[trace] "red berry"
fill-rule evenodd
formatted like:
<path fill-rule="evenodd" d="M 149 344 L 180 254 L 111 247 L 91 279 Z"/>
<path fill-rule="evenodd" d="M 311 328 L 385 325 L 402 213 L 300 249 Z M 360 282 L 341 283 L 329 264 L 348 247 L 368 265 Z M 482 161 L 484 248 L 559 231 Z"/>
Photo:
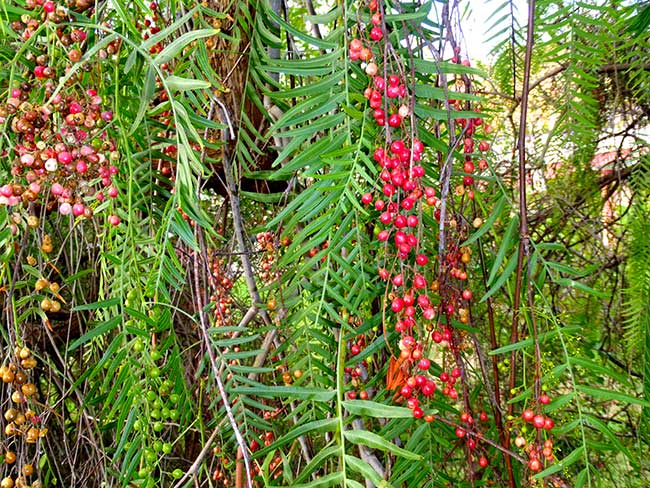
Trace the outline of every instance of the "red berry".
<path fill-rule="evenodd" d="M 486 141 L 481 141 L 479 144 L 479 150 L 483 152 L 489 150 L 490 146 L 490 144 Z"/>
<path fill-rule="evenodd" d="M 541 462 L 537 459 L 531 459 L 528 465 L 530 470 L 534 472 L 540 471 L 541 469 Z"/>
<path fill-rule="evenodd" d="M 487 421 L 488 419 L 488 414 L 487 416 L 486 412 L 481 412 L 479 416 L 479 419 L 482 421 Z"/>
<path fill-rule="evenodd" d="M 373 27 L 370 32 L 370 38 L 375 41 L 379 41 L 383 38 L 383 34 L 381 28 L 377 27 Z"/>
<path fill-rule="evenodd" d="M 544 427 L 545 423 L 545 419 L 543 415 L 534 415 L 533 421 L 533 425 L 537 428 L 540 429 Z"/>
<path fill-rule="evenodd" d="M 429 369 L 430 367 L 430 360 L 426 358 L 422 358 L 418 364 L 418 366 L 421 370 L 425 371 Z"/>
<path fill-rule="evenodd" d="M 362 196 L 361 201 L 364 205 L 367 205 L 371 203 L 373 199 L 373 197 L 372 193 L 366 193 Z"/>
<path fill-rule="evenodd" d="M 422 387 L 422 394 L 426 396 L 430 396 L 434 393 L 436 388 L 436 387 L 434 382 L 429 380 Z"/>
<path fill-rule="evenodd" d="M 120 220 L 119 216 L 113 214 L 108 217 L 108 220 L 111 225 L 116 226 L 120 224 Z"/>
<path fill-rule="evenodd" d="M 402 121 L 400 116 L 398 115 L 400 114 L 393 114 L 389 117 L 388 122 L 389 126 L 394 127 L 398 127 L 400 126 Z"/>
<path fill-rule="evenodd" d="M 543 428 L 547 430 L 551 430 L 555 425 L 553 420 L 547 417 L 547 418 L 544 419 L 544 423 Z"/>
<path fill-rule="evenodd" d="M 462 294 L 462 298 L 467 301 L 471 300 L 472 298 L 472 293 L 470 290 L 466 289 L 467 290 L 463 290 Z"/>
<path fill-rule="evenodd" d="M 550 397 L 546 394 L 542 394 L 539 399 L 540 403 L 544 405 L 548 405 L 550 402 Z"/>
<path fill-rule="evenodd" d="M 455 434 L 458 438 L 462 438 L 465 437 L 466 433 L 465 430 L 459 427 L 455 430 Z"/>
<path fill-rule="evenodd" d="M 413 417 L 417 419 L 422 418 L 424 414 L 423 410 L 418 406 L 413 409 Z"/>
<path fill-rule="evenodd" d="M 482 456 L 479 459 L 479 465 L 483 468 L 487 467 L 489 463 L 486 457 Z"/>
<path fill-rule="evenodd" d="M 361 40 L 357 39 L 353 39 L 350 43 L 350 49 L 354 51 L 359 51 L 362 49 L 363 45 Z"/>
<path fill-rule="evenodd" d="M 391 308 L 393 312 L 397 313 L 401 311 L 403 309 L 404 305 L 404 300 L 398 297 L 396 297 L 393 301 L 391 305 Z"/>

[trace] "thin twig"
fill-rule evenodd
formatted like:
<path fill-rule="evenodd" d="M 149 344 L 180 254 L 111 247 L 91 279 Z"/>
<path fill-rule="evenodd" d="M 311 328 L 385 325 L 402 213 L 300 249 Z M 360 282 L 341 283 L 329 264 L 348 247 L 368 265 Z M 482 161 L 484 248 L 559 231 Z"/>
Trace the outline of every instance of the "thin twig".
<path fill-rule="evenodd" d="M 197 307 L 199 315 L 199 321 L 202 335 L 213 372 L 226 413 L 227 417 L 232 428 L 238 445 L 242 450 L 247 473 L 251 473 L 250 464 L 250 458 L 248 454 L 246 443 L 240 431 L 228 400 L 227 393 L 221 377 L 220 369 L 217 364 L 212 342 L 209 335 L 207 320 L 204 304 L 200 294 L 199 271 L 199 257 L 197 253 L 194 260 L 194 282 L 196 293 Z M 252 481 L 249 474 L 247 476 L 248 488 L 252 488 Z M 201 228 L 197 226 L 197 233 L 202 233 Z"/>

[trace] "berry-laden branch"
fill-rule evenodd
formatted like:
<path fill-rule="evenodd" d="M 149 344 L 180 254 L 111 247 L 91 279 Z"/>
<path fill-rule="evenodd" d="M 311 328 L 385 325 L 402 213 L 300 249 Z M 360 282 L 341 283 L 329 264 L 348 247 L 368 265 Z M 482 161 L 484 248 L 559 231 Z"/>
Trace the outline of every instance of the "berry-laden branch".
<path fill-rule="evenodd" d="M 370 25 L 358 24 L 358 34 L 349 43 L 349 60 L 360 61 L 369 83 L 364 91 L 372 118 L 378 129 L 372 157 L 378 166 L 377 190 L 361 195 L 361 201 L 378 220 L 375 231 L 379 277 L 385 284 L 381 313 L 384 338 L 390 355 L 385 384 L 395 402 L 405 404 L 412 412 L 413 418 L 434 422 L 433 394 L 439 388 L 451 406 L 459 402 L 460 421 L 455 430 L 457 445 L 463 447 L 467 461 L 467 474 L 472 485 L 483 475 L 480 470 L 488 466 L 488 446 L 495 447 L 505 454 L 508 485 L 515 486 L 510 458 L 524 459 L 510 451 L 501 417 L 498 369 L 491 385 L 477 334 L 466 332 L 473 324 L 471 309 L 473 294 L 468 285 L 472 249 L 460 243 L 468 239 L 470 230 L 482 226 L 482 219 L 464 215 L 477 212 L 473 202 L 477 191 L 484 192 L 488 185 L 477 184 L 474 175 L 488 169 L 488 162 L 481 156 L 491 148 L 484 138 L 491 130 L 479 115 L 469 96 L 472 92 L 468 59 L 461 61 L 451 26 L 453 5 L 444 6 L 442 45 L 436 46 L 420 26 L 409 20 L 392 23 L 386 22 L 386 15 L 404 12 L 401 5 L 390 6 L 382 1 L 372 0 L 367 4 Z M 480 406 L 474 407 L 472 378 L 475 362 L 481 373 L 479 382 L 485 383 L 484 392 L 495 412 L 500 442 L 486 441 L 479 420 L 484 424 L 489 418 Z M 428 78 L 444 96 L 426 100 L 427 107 L 437 107 L 446 116 L 432 121 L 418 113 L 425 101 L 416 92 L 425 77 L 418 71 L 416 62 L 426 61 L 436 67 Z M 368 399 L 373 391 L 359 388 L 368 364 L 360 360 L 356 368 L 345 368 L 353 387 L 347 394 L 349 399 Z M 367 345 L 362 334 L 348 348 L 353 358 Z M 449 50 L 452 54 L 451 63 L 461 66 L 449 73 L 442 59 Z M 496 336 L 492 306 L 490 302 L 491 346 L 495 348 Z M 432 135 L 438 139 L 435 151 L 426 147 L 422 139 L 431 140 Z M 423 47 L 429 48 L 435 63 L 422 56 Z M 462 175 L 458 184 L 455 169 L 459 159 Z M 439 198 L 432 176 L 438 173 Z M 436 232 L 432 231 L 430 222 L 437 222 Z M 473 347 L 476 355 L 466 352 Z M 421 138 L 421 131 L 431 132 Z"/>
<path fill-rule="evenodd" d="M 439 387 L 448 404 L 461 411 L 455 428 L 456 446 L 463 447 L 467 461 L 466 474 L 471 485 L 485 476 L 490 446 L 504 454 L 506 484 L 514 488 L 516 481 L 511 459 L 527 463 L 532 472 L 540 469 L 537 447 L 527 446 L 530 463 L 511 450 L 510 423 L 504 426 L 499 370 L 495 357 L 491 376 L 482 354 L 481 337 L 473 330 L 486 321 L 490 349 L 499 347 L 493 297 L 489 297 L 485 312 L 473 305 L 473 293 L 468 284 L 472 266 L 472 247 L 478 244 L 463 245 L 473 230 L 484 225 L 473 199 L 488 189 L 487 183 L 474 177 L 489 168 L 485 155 L 490 149 L 490 126 L 485 124 L 473 96 L 470 62 L 459 58 L 460 51 L 452 27 L 454 3 L 443 6 L 441 40 L 434 41 L 413 21 L 386 22 L 387 16 L 408 12 L 402 4 L 390 5 L 380 0 L 371 0 L 367 3 L 369 24 L 357 23 L 358 34 L 349 43 L 349 59 L 359 61 L 369 80 L 364 92 L 377 132 L 372 158 L 378 166 L 377 189 L 361 195 L 361 202 L 377 220 L 375 231 L 378 276 L 384 283 L 381 314 L 384 337 L 390 355 L 386 381 L 394 402 L 406 404 L 414 418 L 432 422 L 437 418 L 449 425 L 456 423 L 434 411 L 433 394 Z M 520 138 L 520 209 L 522 223 L 511 341 L 519 340 L 519 315 L 524 266 L 529 257 L 525 193 L 525 110 Z M 374 391 L 360 388 L 368 364 L 360 360 L 356 368 L 345 368 L 354 389 L 347 392 L 348 399 L 368 399 Z M 499 442 L 488 440 L 483 431 L 489 418 L 475 398 L 475 382 L 481 385 L 479 399 L 492 406 Z M 535 370 L 535 393 L 540 405 L 548 402 L 548 396 L 540 396 L 540 355 L 535 321 L 532 317 L 536 349 Z M 527 409 L 523 422 L 531 422 L 539 429 L 552 429 L 553 421 L 540 413 L 529 418 Z M 434 83 L 442 97 L 427 98 L 417 92 L 424 80 Z M 352 359 L 367 345 L 362 334 L 348 347 Z M 486 261 L 480 238 L 478 242 L 483 284 L 487 288 Z M 447 115 L 429 120 L 425 105 Z M 509 389 L 514 390 L 517 374 L 513 358 Z M 546 459 L 552 460 L 552 443 L 543 445 Z M 434 66 L 427 77 L 418 70 L 427 63 Z M 527 70 L 529 74 L 532 44 L 528 45 Z M 435 138 L 435 151 L 424 144 Z M 532 314 L 533 298 L 529 287 L 528 300 Z M 461 67 L 447 71 L 448 62 Z M 526 75 L 524 87 L 526 94 L 530 74 Z M 531 43 L 533 24 L 531 17 L 529 28 Z M 430 50 L 426 58 L 422 54 L 424 46 Z M 513 404 L 508 406 L 508 415 L 513 414 Z M 442 60 L 451 53 L 450 62 Z"/>

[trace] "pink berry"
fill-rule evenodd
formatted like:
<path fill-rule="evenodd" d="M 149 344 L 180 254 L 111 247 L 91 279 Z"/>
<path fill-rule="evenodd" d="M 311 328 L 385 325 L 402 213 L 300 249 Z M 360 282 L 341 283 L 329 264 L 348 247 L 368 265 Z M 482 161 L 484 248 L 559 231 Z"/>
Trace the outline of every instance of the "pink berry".
<path fill-rule="evenodd" d="M 73 215 L 76 217 L 83 215 L 85 208 L 83 204 L 77 203 L 78 204 L 74 204 L 72 208 Z"/>
<path fill-rule="evenodd" d="M 108 189 L 108 196 L 112 198 L 113 198 L 117 197 L 118 193 L 118 191 L 116 187 L 112 186 Z"/>
<path fill-rule="evenodd" d="M 33 155 L 29 154 L 23 154 L 20 159 L 22 164 L 26 166 L 30 166 L 33 164 L 34 160 L 34 159 Z"/>
<path fill-rule="evenodd" d="M 11 197 L 13 194 L 13 190 L 11 186 L 7 184 L 0 187 L 0 195 L 6 197 Z"/>
<path fill-rule="evenodd" d="M 57 154 L 57 158 L 59 162 L 63 164 L 67 164 L 71 162 L 72 160 L 72 155 L 67 151 L 62 151 Z"/>
<path fill-rule="evenodd" d="M 82 110 L 82 106 L 77 102 L 72 102 L 69 107 L 69 113 L 72 114 L 77 114 L 81 112 Z"/>
<path fill-rule="evenodd" d="M 65 202 L 60 205 L 59 210 L 60 214 L 65 215 L 69 215 L 72 211 L 72 207 L 69 203 Z"/>
<path fill-rule="evenodd" d="M 56 182 L 52 184 L 51 189 L 52 194 L 56 196 L 60 196 L 63 192 L 64 188 L 63 187 L 60 183 L 56 183 Z"/>
<path fill-rule="evenodd" d="M 113 214 L 108 217 L 108 220 L 111 226 L 116 226 L 120 224 L 120 219 L 117 215 Z"/>

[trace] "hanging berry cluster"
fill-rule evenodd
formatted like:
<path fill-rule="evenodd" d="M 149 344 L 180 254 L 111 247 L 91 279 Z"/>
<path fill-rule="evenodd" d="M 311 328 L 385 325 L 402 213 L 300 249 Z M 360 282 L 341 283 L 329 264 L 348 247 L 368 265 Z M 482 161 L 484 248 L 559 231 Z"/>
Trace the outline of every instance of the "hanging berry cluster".
<path fill-rule="evenodd" d="M 348 59 L 360 63 L 368 78 L 364 93 L 372 119 L 379 129 L 373 155 L 379 174 L 376 190 L 361 195 L 361 203 L 377 214 L 376 240 L 380 243 L 378 275 L 385 284 L 383 311 L 383 327 L 386 338 L 394 331 L 399 334 L 396 352 L 391 354 L 386 380 L 388 389 L 395 391 L 393 400 L 410 408 L 414 418 L 432 422 L 434 418 L 432 400 L 437 388 L 452 403 L 459 402 L 460 415 L 456 420 L 440 419 L 454 426 L 457 440 L 464 443 L 469 462 L 484 468 L 489 464 L 487 447 L 482 441 L 488 416 L 480 399 L 472 406 L 467 383 L 467 365 L 466 350 L 473 348 L 465 324 L 472 325 L 471 309 L 473 294 L 468 284 L 472 250 L 462 244 L 473 230 L 483 224 L 473 205 L 476 191 L 483 191 L 485 184 L 477 184 L 476 176 L 489 169 L 485 154 L 491 148 L 485 137 L 492 131 L 469 100 L 472 85 L 466 76 L 457 76 L 453 83 L 443 84 L 448 96 L 444 107 L 451 112 L 449 151 L 461 151 L 460 164 L 453 158 L 454 172 L 444 174 L 445 158 L 441 153 L 428 150 L 418 136 L 419 130 L 414 112 L 416 82 L 395 48 L 390 45 L 389 31 L 384 19 L 384 4 L 379 0 L 371 0 L 366 5 L 370 24 L 360 26 L 358 37 L 349 41 Z M 542 469 L 539 444 L 529 450 L 531 472 Z M 530 420 L 536 428 L 550 430 L 553 426 L 552 420 L 542 414 Z M 427 177 L 443 168 L 442 186 L 437 190 Z M 470 66 L 469 60 L 460 61 L 458 48 L 454 48 L 450 62 Z M 545 442 L 543 454 L 548 461 L 552 460 L 552 443 Z M 368 398 L 367 392 L 351 390 L 347 398 Z M 348 346 L 354 357 L 364 345 L 356 341 Z M 438 159 L 435 169 L 428 169 L 426 164 L 434 158 Z M 350 374 L 364 369 L 360 366 L 345 371 Z M 438 222 L 434 232 L 429 222 Z"/>
<path fill-rule="evenodd" d="M 5 401 L 4 415 L 4 434 L 2 458 L 5 466 L 1 468 L 4 476 L 0 482 L 1 488 L 9 488 L 28 485 L 34 488 L 42 486 L 34 465 L 38 465 L 40 440 L 47 435 L 48 429 L 42 426 L 42 418 L 37 412 L 40 408 L 38 389 L 31 377 L 34 369 L 38 364 L 37 360 L 29 349 L 25 347 L 16 347 L 13 360 L 7 364 L 0 366 L 0 377 L 2 381 L 8 388 L 9 400 Z"/>
<path fill-rule="evenodd" d="M 233 286 L 233 279 L 229 270 L 227 261 L 218 256 L 211 257 L 211 274 L 209 277 L 209 282 L 211 291 L 210 300 L 214 305 L 214 318 L 217 326 L 228 326 L 233 325 L 233 321 L 231 317 L 232 311 L 233 300 L 231 296 L 231 290 Z"/>
<path fill-rule="evenodd" d="M 364 94 L 375 122 L 379 127 L 379 140 L 373 154 L 374 160 L 379 166 L 380 194 L 366 193 L 361 198 L 362 204 L 373 207 L 379 214 L 380 227 L 376 233 L 376 239 L 382 243 L 379 277 L 386 282 L 386 299 L 384 325 L 386 332 L 391 328 L 400 334 L 399 355 L 391 358 L 387 379 L 387 387 L 397 390 L 395 400 L 406 403 L 416 417 L 432 422 L 433 416 L 426 412 L 426 403 L 436 391 L 436 385 L 430 371 L 432 363 L 427 356 L 427 338 L 420 332 L 423 324 L 432 324 L 437 316 L 436 306 L 430 295 L 433 270 L 430 254 L 425 248 L 422 238 L 422 215 L 428 207 L 435 209 L 439 202 L 435 189 L 424 184 L 425 169 L 420 163 L 425 153 L 425 145 L 416 137 L 417 129 L 411 108 L 414 102 L 403 67 L 398 60 L 390 61 L 385 39 L 386 26 L 383 20 L 383 6 L 374 0 L 369 3 L 371 24 L 361 31 L 365 40 L 353 39 L 349 46 L 349 59 L 365 61 L 364 69 L 369 78 Z"/>
<path fill-rule="evenodd" d="M 14 85 L 9 87 L 7 101 L 0 106 L 0 122 L 10 129 L 13 146 L 3 152 L 12 159 L 11 180 L 0 185 L 0 205 L 15 207 L 37 204 L 64 215 L 91 218 L 94 210 L 106 197 L 114 198 L 119 194 L 113 179 L 118 173 L 119 154 L 115 143 L 105 131 L 113 118 L 113 113 L 105 108 L 106 100 L 93 88 L 80 89 L 72 84 L 89 65 L 74 66 L 81 58 L 87 35 L 81 28 L 58 25 L 72 18 L 66 8 L 50 2 L 35 1 L 28 4 L 33 13 L 13 22 L 12 27 L 23 41 L 31 45 L 25 60 L 26 71 Z M 50 55 L 54 50 L 45 37 L 33 35 L 42 22 L 51 23 L 47 28 L 56 32 L 57 48 L 67 52 L 67 59 Z M 69 83 L 58 92 L 54 80 L 63 75 L 68 76 Z M 108 221 L 114 225 L 119 224 L 119 218 L 112 214 Z M 78 2 L 77 8 L 86 8 L 83 4 Z"/>

